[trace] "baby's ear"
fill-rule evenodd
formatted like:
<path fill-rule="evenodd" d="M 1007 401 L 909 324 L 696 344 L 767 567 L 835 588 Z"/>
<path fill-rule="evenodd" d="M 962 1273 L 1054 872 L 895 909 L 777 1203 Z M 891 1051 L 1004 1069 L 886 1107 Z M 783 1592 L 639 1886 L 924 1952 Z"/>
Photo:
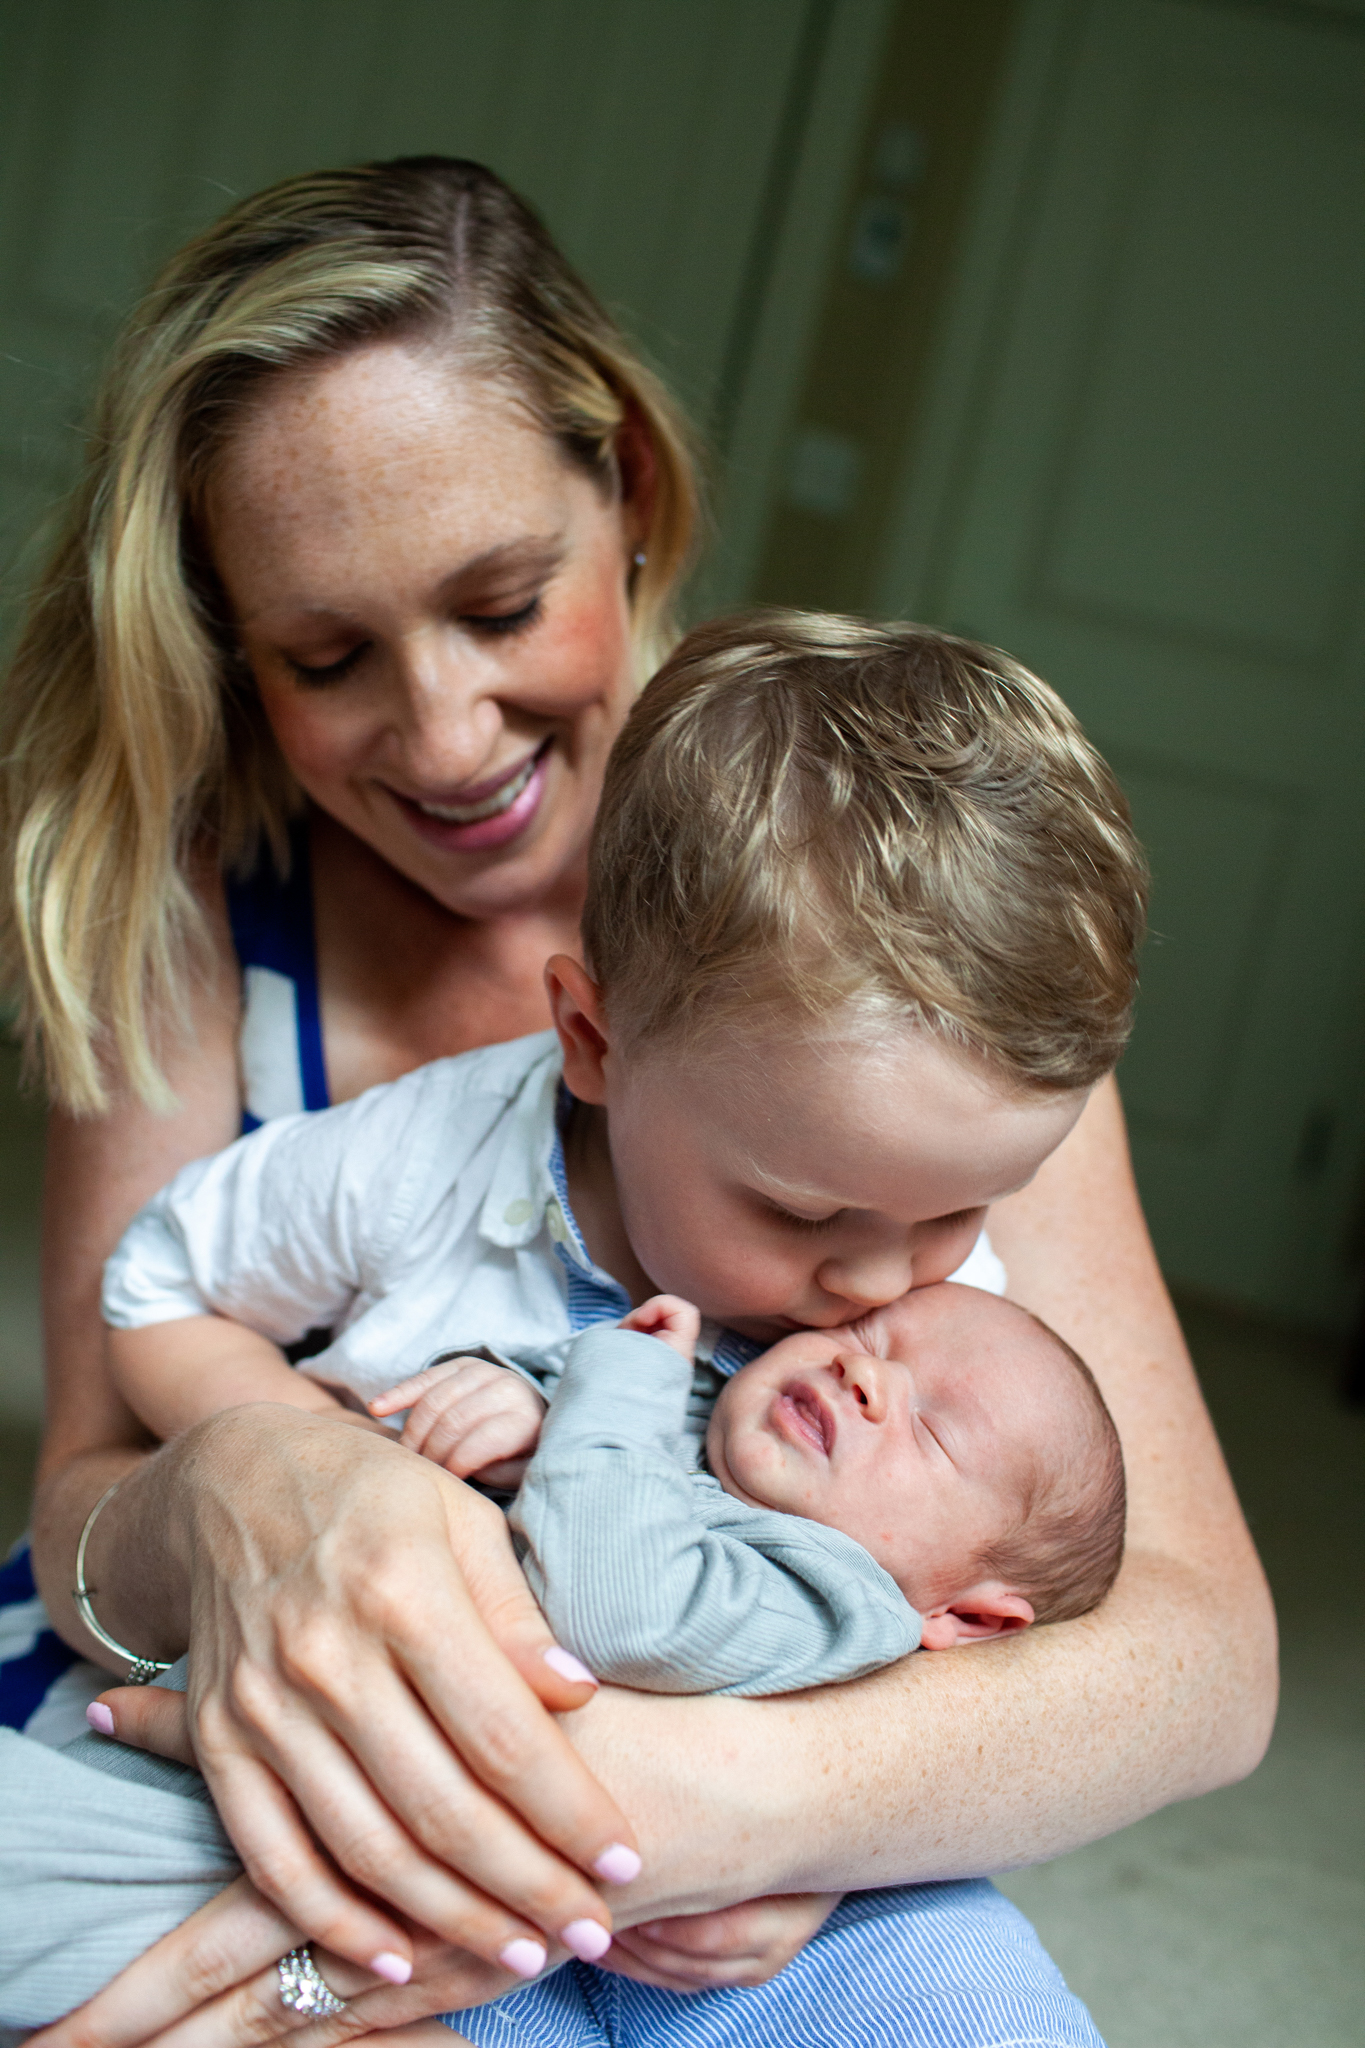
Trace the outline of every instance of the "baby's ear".
<path fill-rule="evenodd" d="M 922 1621 L 921 1647 L 930 1650 L 950 1649 L 966 1642 L 996 1638 L 1025 1628 L 1034 1621 L 1034 1608 L 1024 1597 L 1011 1591 L 998 1581 L 986 1581 L 968 1590 L 924 1614 Z"/>

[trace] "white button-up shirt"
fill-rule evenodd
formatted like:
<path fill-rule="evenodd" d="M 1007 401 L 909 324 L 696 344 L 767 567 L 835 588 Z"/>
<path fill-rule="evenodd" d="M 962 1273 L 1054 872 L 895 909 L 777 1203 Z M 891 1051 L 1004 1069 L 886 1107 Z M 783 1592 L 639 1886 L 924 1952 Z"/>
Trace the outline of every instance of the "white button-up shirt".
<path fill-rule="evenodd" d="M 299 1368 L 367 1402 L 441 1353 L 490 1345 L 509 1359 L 540 1367 L 588 1323 L 619 1318 L 630 1305 L 618 1283 L 591 1263 L 568 1205 L 555 1117 L 562 1062 L 555 1034 L 546 1032 L 432 1063 L 331 1110 L 277 1118 L 218 1154 L 187 1167 L 137 1216 L 105 1268 L 103 1314 L 113 1327 L 132 1328 L 208 1313 L 230 1317 L 287 1346 L 318 1327 L 332 1332 L 332 1342 Z M 1001 1293 L 1005 1275 L 984 1236 L 955 1278 Z M 717 1367 L 731 1371 L 758 1347 L 723 1337 L 714 1347 Z"/>

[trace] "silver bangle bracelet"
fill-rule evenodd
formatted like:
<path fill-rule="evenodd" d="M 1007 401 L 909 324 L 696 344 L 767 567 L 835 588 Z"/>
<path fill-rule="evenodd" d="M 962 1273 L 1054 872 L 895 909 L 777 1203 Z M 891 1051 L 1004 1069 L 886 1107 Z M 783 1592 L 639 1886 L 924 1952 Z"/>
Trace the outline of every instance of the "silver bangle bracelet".
<path fill-rule="evenodd" d="M 146 1685 L 168 1669 L 172 1660 L 160 1661 L 141 1657 L 112 1638 L 96 1619 L 91 1604 L 91 1592 L 85 1581 L 85 1560 L 88 1543 L 98 1516 L 124 1481 L 120 1477 L 98 1499 L 86 1520 L 78 1545 L 75 1566 L 75 1584 L 72 1595 L 78 1614 L 89 1632 L 107 1649 L 131 1666 L 124 1682 L 130 1685 Z"/>

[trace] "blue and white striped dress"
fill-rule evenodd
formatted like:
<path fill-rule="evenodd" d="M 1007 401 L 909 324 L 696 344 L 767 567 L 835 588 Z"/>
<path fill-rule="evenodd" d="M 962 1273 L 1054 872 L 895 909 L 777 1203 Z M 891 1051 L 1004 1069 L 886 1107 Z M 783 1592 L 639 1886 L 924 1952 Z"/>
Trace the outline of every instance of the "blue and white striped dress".
<path fill-rule="evenodd" d="M 851 1893 L 799 1956 L 766 1986 L 684 1994 L 658 1990 L 575 1961 L 493 2003 L 447 2016 L 449 2025 L 481 2048 L 834 2048 L 1104 2048 L 1099 2035 L 1024 1918 L 986 1879 Z M 319 1014 L 306 828 L 295 830 L 290 880 L 282 885 L 268 863 L 228 891 L 232 933 L 245 978 L 241 1055 L 247 1130 L 275 1116 L 329 1106 Z M 75 1656 L 47 1626 L 23 1545 L 0 1572 L 0 1722 L 57 1745 L 84 1731 L 84 1707 L 109 1682 L 107 1674 Z M 574 1329 L 624 1314 L 630 1304 L 612 1276 L 565 1257 Z M 715 1363 L 730 1372 L 744 1362 L 750 1347 L 726 1334 L 716 1346 Z"/>

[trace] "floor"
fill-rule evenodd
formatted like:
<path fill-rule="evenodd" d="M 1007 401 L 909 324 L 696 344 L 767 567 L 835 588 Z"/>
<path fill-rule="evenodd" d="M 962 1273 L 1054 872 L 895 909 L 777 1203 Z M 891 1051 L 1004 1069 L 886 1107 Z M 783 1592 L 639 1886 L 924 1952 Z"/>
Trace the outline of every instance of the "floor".
<path fill-rule="evenodd" d="M 1005 1881 L 1004 1888 L 1032 1918 L 1112 2048 L 1360 2048 L 1365 2031 L 1365 1413 L 1342 1406 L 1335 1352 L 1314 1340 L 1268 1331 L 1192 1306 L 1183 1311 L 1192 1349 L 1277 1598 L 1282 1630 L 1284 1695 L 1268 1760 L 1247 1783 L 1166 1811 L 1102 1843 Z M 41 1158 L 41 1117 L 18 1093 L 14 1055 L 0 1047 L 0 1547 L 23 1528 L 39 1410 L 36 1196 Z"/>
<path fill-rule="evenodd" d="M 1270 1752 L 1259 1770 L 1243 1784 L 1170 1809 L 1089 1848 L 1004 1881 L 1002 1886 L 1034 1922 L 1077 1993 L 1086 1999 L 1109 2048 L 1358 2048 L 1365 2039 L 1365 1413 L 1346 1409 L 1338 1396 L 1339 1361 L 1332 1349 L 1186 1306 L 1182 1314 L 1193 1354 L 1276 1598 L 1281 1630 L 1282 1704 Z"/>

